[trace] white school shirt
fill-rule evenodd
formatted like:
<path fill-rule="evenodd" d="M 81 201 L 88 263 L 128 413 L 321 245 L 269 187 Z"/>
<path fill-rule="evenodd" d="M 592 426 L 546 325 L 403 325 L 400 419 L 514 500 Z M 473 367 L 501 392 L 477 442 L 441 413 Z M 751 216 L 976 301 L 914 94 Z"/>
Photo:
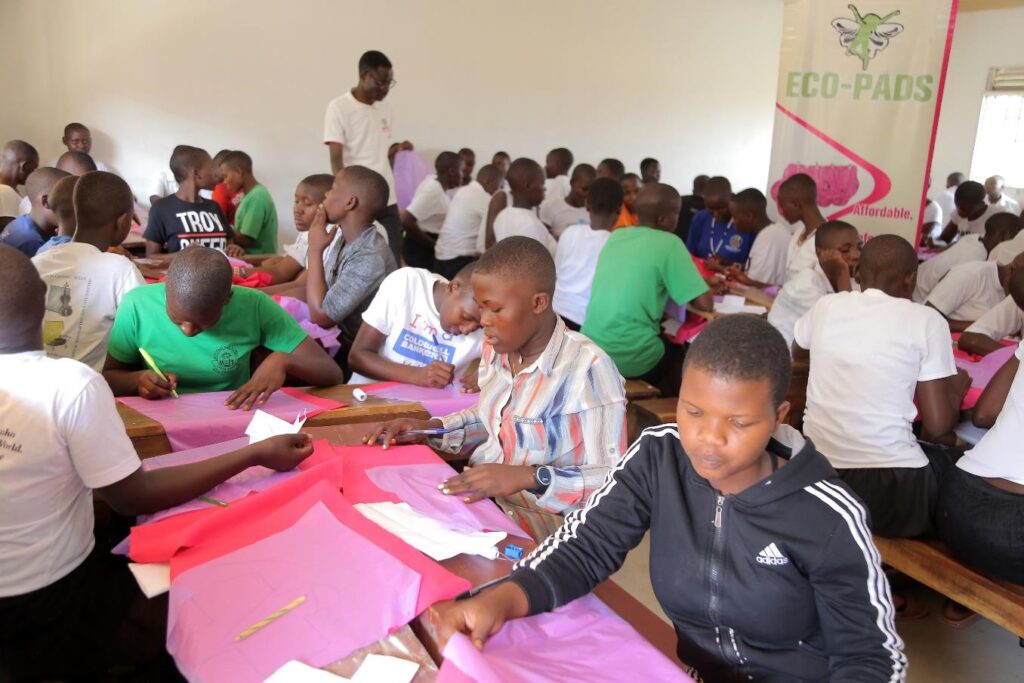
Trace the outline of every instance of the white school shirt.
<path fill-rule="evenodd" d="M 993 248 L 988 257 L 988 260 L 998 263 L 1000 265 L 1007 265 L 1018 255 L 1024 251 L 1024 229 L 1013 238 L 1003 242 Z"/>
<path fill-rule="evenodd" d="M 437 235 L 440 231 L 450 206 L 450 200 L 435 175 L 423 179 L 417 187 L 410 203 L 405 210 L 416 218 L 419 226 L 424 232 Z"/>
<path fill-rule="evenodd" d="M 462 187 L 451 200 L 445 219 L 441 227 L 435 247 L 435 258 L 440 261 L 451 260 L 460 257 L 471 256 L 476 253 L 482 224 L 485 220 L 491 196 L 478 181 L 474 180 Z"/>
<path fill-rule="evenodd" d="M 1008 196 L 1004 193 L 1001 194 L 1000 198 L 997 202 L 993 203 L 989 201 L 986 194 L 986 202 L 991 206 L 1003 207 L 1004 211 L 1019 216 L 1021 212 L 1021 206 L 1016 200 Z"/>
<path fill-rule="evenodd" d="M 928 199 L 923 214 L 922 223 L 925 225 L 938 222 L 940 231 L 943 226 L 942 224 L 943 210 L 935 200 Z"/>
<path fill-rule="evenodd" d="M 752 245 L 749 254 L 746 269 L 747 276 L 754 280 L 771 285 L 782 285 L 786 279 L 788 257 L 791 234 L 788 227 L 780 223 L 772 223 L 758 232 Z"/>
<path fill-rule="evenodd" d="M 97 372 L 102 371 L 106 356 L 107 344 L 117 309 L 126 293 L 145 284 L 144 278 L 131 260 L 120 255 L 99 251 L 94 245 L 75 242 L 70 242 L 49 249 L 33 257 L 32 262 L 47 287 L 46 304 L 42 330 L 45 353 L 51 358 L 72 358 L 88 365 Z"/>
<path fill-rule="evenodd" d="M 514 207 L 510 205 L 498 213 L 495 219 L 493 228 L 496 242 L 514 236 L 524 236 L 533 238 L 545 245 L 554 256 L 558 244 L 533 210 Z"/>
<path fill-rule="evenodd" d="M 951 222 L 956 226 L 958 231 L 961 235 L 973 233 L 976 234 L 984 234 L 984 227 L 987 220 L 992 216 L 1001 213 L 1007 212 L 1006 208 L 997 204 L 987 206 L 983 214 L 979 217 L 970 221 L 955 211 L 951 216 Z"/>
<path fill-rule="evenodd" d="M 945 189 L 935 200 L 939 207 L 943 217 L 951 217 L 956 213 L 955 202 L 955 193 L 958 186 Z M 945 228 L 945 224 L 941 227 Z"/>
<path fill-rule="evenodd" d="M 295 242 L 284 246 L 282 250 L 285 255 L 291 257 L 304 268 L 308 268 L 308 231 L 297 232 Z M 333 239 L 321 256 L 326 270 L 328 263 L 333 263 L 333 255 L 339 244 L 344 242 L 343 238 L 339 238 L 342 232 L 333 224 L 329 224 L 325 227 Z M 377 232 L 387 239 L 386 232 L 381 225 L 375 221 L 374 226 Z"/>
<path fill-rule="evenodd" d="M 788 347 L 792 346 L 794 325 L 821 297 L 835 292 L 818 261 L 813 267 L 797 272 L 781 289 L 768 313 L 768 321 L 783 335 Z"/>
<path fill-rule="evenodd" d="M 571 190 L 569 175 L 563 174 L 553 178 L 545 179 L 545 198 L 563 198 L 568 195 Z"/>
<path fill-rule="evenodd" d="M 589 223 L 589 215 L 585 207 L 576 207 L 569 205 L 564 197 L 548 196 L 539 207 L 539 217 L 550 229 L 552 234 L 558 239 L 569 226 L 581 223 Z"/>
<path fill-rule="evenodd" d="M 19 213 L 19 206 L 22 200 L 22 196 L 13 188 L 4 184 L 0 184 L 0 216 L 18 217 Z"/>
<path fill-rule="evenodd" d="M 944 276 L 953 268 L 964 263 L 985 261 L 988 255 L 987 251 L 981 240 L 982 235 L 970 234 L 964 236 L 947 249 L 933 258 L 921 264 L 918 269 L 917 282 L 913 296 L 914 302 L 923 303 L 931 292 Z"/>
<path fill-rule="evenodd" d="M 410 366 L 423 367 L 436 360 L 455 364 L 455 379 L 461 377 L 469 363 L 481 356 L 483 331 L 479 329 L 468 335 L 451 335 L 441 328 L 440 313 L 434 301 L 433 290 L 435 283 L 449 284 L 447 279 L 423 269 L 406 267 L 396 270 L 384 279 L 372 301 L 362 316 L 364 322 L 386 336 L 380 355 L 388 360 Z M 374 381 L 355 373 L 349 382 L 354 384 Z"/>
<path fill-rule="evenodd" d="M 966 452 L 957 462 L 957 466 L 967 472 L 980 477 L 1005 479 L 1024 486 L 1024 460 L 1020 453 L 1021 436 L 1024 432 L 1024 363 L 1020 363 L 1003 406 L 993 426 L 982 438 L 973 449 Z M 1019 344 L 1014 355 L 1019 361 L 1024 360 L 1024 350 Z"/>
<path fill-rule="evenodd" d="M 360 165 L 380 173 L 388 183 L 389 191 L 388 206 L 396 203 L 393 174 L 388 158 L 388 149 L 391 144 L 394 116 L 391 105 L 385 101 L 377 101 L 370 105 L 360 102 L 349 91 L 329 102 L 325 114 L 323 143 L 335 142 L 343 145 L 343 162 L 345 166 Z"/>
<path fill-rule="evenodd" d="M 125 479 L 141 466 L 116 409 L 112 392 L 102 376 L 78 361 L 47 358 L 42 350 L 0 355 L 0 475 L 0 597 L 24 594 L 50 585 L 76 569 L 94 548 L 92 489 L 101 488 Z"/>
<path fill-rule="evenodd" d="M 799 241 L 803 233 L 803 223 L 798 223 L 797 228 L 790 237 L 787 250 L 786 277 L 786 282 L 802 270 L 813 268 L 818 261 L 815 244 L 816 240 L 816 231 L 809 236 L 801 245 Z"/>
<path fill-rule="evenodd" d="M 160 170 L 150 186 L 145 198 L 148 203 L 150 196 L 156 195 L 160 197 L 165 197 L 177 192 L 179 185 L 174 176 L 172 171 L 168 168 L 164 168 Z"/>
<path fill-rule="evenodd" d="M 981 334 L 996 341 L 1009 337 L 1019 337 L 1024 329 L 1024 312 L 1017 305 L 1011 296 L 1007 295 L 1003 300 L 975 321 L 965 332 Z"/>
<path fill-rule="evenodd" d="M 794 326 L 794 342 L 811 353 L 804 427 L 804 433 L 836 468 L 920 468 L 929 463 L 912 432 L 912 423 L 918 413 L 914 400 L 917 384 L 957 374 L 947 322 L 935 311 L 905 299 L 894 298 L 874 288 L 859 292 L 844 292 L 822 297 Z"/>
<path fill-rule="evenodd" d="M 963 321 L 976 321 L 1005 298 L 1006 294 L 999 280 L 997 263 L 989 261 L 964 263 L 951 269 L 929 294 L 926 301 L 949 319 Z"/>
<path fill-rule="evenodd" d="M 556 287 L 553 299 L 553 307 L 556 313 L 580 326 L 585 322 L 585 316 L 591 293 L 592 284 L 599 254 L 610 236 L 609 230 L 595 230 L 587 223 L 569 226 L 562 234 L 555 255 L 556 279 Z"/>

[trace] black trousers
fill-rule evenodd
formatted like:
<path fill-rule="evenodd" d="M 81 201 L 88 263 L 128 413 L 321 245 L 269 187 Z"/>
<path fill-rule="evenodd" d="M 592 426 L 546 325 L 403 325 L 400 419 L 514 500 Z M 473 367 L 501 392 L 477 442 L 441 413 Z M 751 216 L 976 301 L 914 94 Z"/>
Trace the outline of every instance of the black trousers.
<path fill-rule="evenodd" d="M 434 249 L 432 245 L 428 246 L 411 239 L 405 239 L 403 246 L 403 255 L 406 266 L 426 269 L 432 271 L 435 264 Z"/>
<path fill-rule="evenodd" d="M 393 204 L 386 207 L 382 213 L 378 215 L 377 220 L 385 229 L 388 236 L 389 244 L 397 265 L 401 265 L 403 250 L 403 230 L 397 204 Z"/>
<path fill-rule="evenodd" d="M 434 272 L 444 277 L 450 281 L 467 265 L 477 260 L 474 256 L 463 256 L 448 260 L 435 260 L 434 268 Z"/>

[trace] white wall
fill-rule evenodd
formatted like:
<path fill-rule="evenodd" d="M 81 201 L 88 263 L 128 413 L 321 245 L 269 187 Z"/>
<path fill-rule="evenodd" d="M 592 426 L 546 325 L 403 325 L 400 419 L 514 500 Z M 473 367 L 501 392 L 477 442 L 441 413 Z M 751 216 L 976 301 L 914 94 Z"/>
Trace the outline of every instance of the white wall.
<path fill-rule="evenodd" d="M 178 142 L 203 146 L 212 153 L 223 147 L 243 149 L 253 155 L 257 176 L 274 192 L 286 238 L 291 229 L 291 196 L 298 178 L 329 169 L 327 153 L 321 142 L 323 113 L 327 101 L 355 84 L 357 57 L 366 49 L 381 49 L 393 60 L 398 86 L 389 97 L 396 111 L 395 135 L 414 141 L 430 162 L 437 151 L 469 146 L 487 160 L 497 149 L 541 159 L 549 148 L 565 145 L 579 160 L 596 164 L 603 156 L 618 156 L 634 171 L 645 155 L 661 159 L 664 179 L 685 190 L 696 173 L 723 173 L 741 187 L 766 184 L 783 0 L 757 0 L 613 2 L 609 0 L 367 0 L 136 0 L 5 0 L 0 3 L 0 94 L 0 139 L 23 138 L 39 147 L 45 164 L 61 151 L 62 125 L 76 119 L 93 129 L 94 155 L 121 172 L 140 195 Z"/>

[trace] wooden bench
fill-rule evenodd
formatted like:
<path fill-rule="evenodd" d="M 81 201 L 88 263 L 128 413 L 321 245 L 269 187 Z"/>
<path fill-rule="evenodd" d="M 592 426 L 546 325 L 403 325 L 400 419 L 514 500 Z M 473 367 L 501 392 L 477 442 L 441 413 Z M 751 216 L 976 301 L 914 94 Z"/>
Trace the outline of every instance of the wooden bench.
<path fill-rule="evenodd" d="M 678 397 L 664 397 L 637 401 L 632 404 L 636 415 L 636 419 L 634 427 L 636 433 L 630 435 L 633 441 L 643 429 L 666 423 L 675 423 Z"/>
<path fill-rule="evenodd" d="M 875 542 L 885 563 L 1006 629 L 1021 638 L 1021 645 L 1024 646 L 1024 586 L 990 578 L 963 564 L 951 556 L 940 542 L 911 539 L 888 539 L 875 537 Z"/>

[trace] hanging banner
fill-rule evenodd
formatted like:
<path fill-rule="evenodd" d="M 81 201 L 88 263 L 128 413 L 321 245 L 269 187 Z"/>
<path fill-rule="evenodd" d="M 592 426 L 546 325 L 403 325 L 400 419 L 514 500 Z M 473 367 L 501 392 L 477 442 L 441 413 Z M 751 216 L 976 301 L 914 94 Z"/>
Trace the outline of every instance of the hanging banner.
<path fill-rule="evenodd" d="M 826 218 L 846 220 L 867 234 L 896 233 L 917 244 L 958 0 L 863 0 L 853 3 L 843 0 L 786 0 L 768 192 L 777 200 L 780 182 L 797 173 L 806 173 L 817 181 L 819 206 Z"/>

